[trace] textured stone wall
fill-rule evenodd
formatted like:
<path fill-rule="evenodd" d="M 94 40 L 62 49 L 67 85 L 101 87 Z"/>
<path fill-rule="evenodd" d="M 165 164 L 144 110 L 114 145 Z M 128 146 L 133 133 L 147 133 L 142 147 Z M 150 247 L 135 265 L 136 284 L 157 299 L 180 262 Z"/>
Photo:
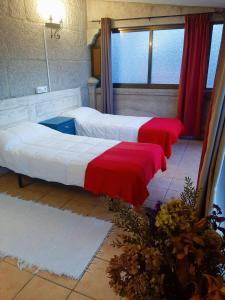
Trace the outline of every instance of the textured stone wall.
<path fill-rule="evenodd" d="M 130 89 L 122 88 L 114 88 L 114 98 L 116 105 L 116 113 L 122 115 L 145 116 L 176 117 L 177 95 L 177 89 L 170 90 L 164 89 L 161 90 L 157 89 L 140 89 L 128 88 Z M 102 110 L 101 95 L 101 90 L 99 87 L 96 91 L 97 109 L 101 111 Z"/>
<path fill-rule="evenodd" d="M 87 16 L 88 26 L 87 35 L 88 43 L 92 43 L 93 38 L 100 28 L 100 24 L 97 22 L 92 22 L 92 20 L 99 20 L 104 17 L 108 17 L 113 19 L 130 18 L 147 17 L 156 16 L 177 15 L 182 14 L 201 13 L 210 11 L 211 12 L 217 9 L 206 7 L 177 6 L 171 5 L 158 5 L 142 3 L 128 2 L 109 1 L 99 0 L 87 0 Z M 150 19 L 118 21 L 113 21 L 112 26 L 116 28 L 123 27 L 142 26 L 168 24 L 180 24 L 184 23 L 184 17 L 174 17 L 176 18 Z"/>
<path fill-rule="evenodd" d="M 37 9 L 38 0 L 0 0 L 0 99 L 30 95 L 35 94 L 35 87 L 44 85 L 48 85 L 43 29 L 44 31 L 44 21 L 39 15 Z M 87 46 L 86 33 L 87 26 L 86 11 L 86 0 L 63 0 L 66 12 L 60 40 L 51 39 L 49 30 L 46 29 L 49 63 L 51 85 L 52 91 L 81 87 L 83 100 L 85 104 L 87 101 L 87 91 L 86 84 L 90 74 L 90 54 Z"/>

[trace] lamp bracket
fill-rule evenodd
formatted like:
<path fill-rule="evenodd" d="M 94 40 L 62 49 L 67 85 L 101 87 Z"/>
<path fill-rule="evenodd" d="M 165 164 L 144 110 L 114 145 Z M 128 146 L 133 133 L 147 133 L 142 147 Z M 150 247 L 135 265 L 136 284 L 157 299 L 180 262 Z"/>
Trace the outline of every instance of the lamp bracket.
<path fill-rule="evenodd" d="M 50 22 L 45 23 L 45 27 L 51 29 L 51 38 L 60 39 L 60 36 L 59 31 L 62 30 L 62 21 L 59 23 L 55 23 L 51 22 L 51 18 L 50 21 Z"/>

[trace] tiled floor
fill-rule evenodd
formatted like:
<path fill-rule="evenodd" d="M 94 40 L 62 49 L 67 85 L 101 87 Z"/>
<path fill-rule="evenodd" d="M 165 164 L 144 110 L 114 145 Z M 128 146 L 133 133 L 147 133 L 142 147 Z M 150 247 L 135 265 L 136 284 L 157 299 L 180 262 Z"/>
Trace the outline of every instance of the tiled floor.
<path fill-rule="evenodd" d="M 41 272 L 35 273 L 34 269 L 19 270 L 15 259 L 8 258 L 0 260 L 0 300 L 14 299 L 19 300 L 59 300 L 63 299 L 76 300 L 115 300 L 119 299 L 108 286 L 108 281 L 105 272 L 109 259 L 119 251 L 111 246 L 111 243 L 117 234 L 116 228 L 104 242 L 100 251 L 96 256 L 88 269 L 79 282 L 68 278 L 52 275 L 47 272 Z M 37 181 L 29 185 L 23 189 L 18 188 L 16 176 L 12 173 L 0 176 L 0 191 L 27 200 L 31 200 L 50 205 L 56 207 L 70 210 L 85 215 L 90 215 L 102 219 L 110 220 L 113 214 L 108 211 L 108 207 L 104 198 L 99 198 L 85 192 L 81 189 L 68 187 L 62 185 Z M 190 176 L 196 183 L 201 150 L 201 143 L 196 141 L 179 141 L 173 148 L 173 155 L 167 163 L 168 167 L 167 171 L 163 173 L 158 173 L 152 181 L 150 187 L 151 194 L 149 199 L 146 203 L 147 206 L 152 205 L 157 200 L 165 201 L 170 198 L 178 196 L 182 190 L 185 176 Z"/>

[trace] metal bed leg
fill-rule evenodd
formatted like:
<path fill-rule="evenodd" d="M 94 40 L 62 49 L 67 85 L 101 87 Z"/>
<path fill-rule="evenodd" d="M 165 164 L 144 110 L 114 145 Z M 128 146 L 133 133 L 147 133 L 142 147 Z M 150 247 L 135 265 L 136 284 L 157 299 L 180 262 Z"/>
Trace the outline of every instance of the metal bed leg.
<path fill-rule="evenodd" d="M 17 174 L 18 178 L 18 184 L 20 188 L 24 188 L 22 177 L 22 175 L 21 174 Z"/>
<path fill-rule="evenodd" d="M 112 208 L 113 202 L 113 198 L 109 198 L 109 206 L 108 210 L 111 211 L 113 211 L 113 206 Z"/>

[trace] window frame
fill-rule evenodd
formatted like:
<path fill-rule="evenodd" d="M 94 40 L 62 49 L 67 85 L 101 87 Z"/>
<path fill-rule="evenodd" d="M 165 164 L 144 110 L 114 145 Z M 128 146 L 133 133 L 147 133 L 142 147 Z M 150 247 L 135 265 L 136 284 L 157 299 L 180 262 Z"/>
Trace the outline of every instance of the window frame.
<path fill-rule="evenodd" d="M 149 47 L 148 68 L 148 83 L 145 84 L 141 83 L 140 84 L 134 83 L 113 83 L 113 87 L 116 88 L 126 88 L 147 89 L 178 89 L 179 85 L 180 84 L 158 84 L 150 83 L 151 81 L 152 65 L 152 58 L 153 48 L 152 50 L 153 42 L 153 31 L 156 30 L 167 30 L 180 29 L 184 29 L 184 24 L 170 24 L 166 25 L 155 25 L 139 27 L 133 27 L 115 28 L 111 30 L 112 34 L 115 33 L 126 32 L 145 31 L 149 31 Z"/>
<path fill-rule="evenodd" d="M 207 83 L 209 68 L 210 56 L 212 44 L 212 40 L 213 26 L 216 25 L 221 25 L 225 26 L 223 22 L 221 21 L 212 21 L 210 24 L 210 33 L 209 42 L 208 55 L 207 68 L 207 72 L 205 86 L 205 90 L 206 92 L 210 92 L 213 90 L 213 86 L 212 88 L 207 87 Z M 221 45 L 220 46 L 221 48 Z M 218 62 L 217 63 L 218 65 Z"/>
<path fill-rule="evenodd" d="M 149 63 L 148 74 L 148 82 L 150 82 L 151 78 L 152 62 L 152 51 L 153 31 L 156 30 L 184 29 L 185 25 L 186 24 L 178 24 L 156 25 L 155 25 L 139 27 L 133 27 L 115 28 L 110 31 L 113 33 L 127 32 L 140 31 L 150 31 L 149 55 L 149 60 L 148 58 Z M 129 83 L 131 84 L 123 83 L 113 83 L 113 87 L 116 88 L 125 88 L 146 89 L 177 89 L 179 88 L 179 84 L 154 84 L 150 83 L 145 84 Z M 209 49 L 208 54 L 207 73 L 207 77 L 205 78 L 208 78 L 209 65 L 210 55 L 212 44 L 212 39 L 213 25 L 215 25 L 219 24 L 223 25 L 223 21 L 214 21 L 210 22 L 210 28 Z M 212 91 L 212 88 L 208 88 L 207 85 L 207 81 L 206 79 L 205 91 L 208 92 Z"/>

